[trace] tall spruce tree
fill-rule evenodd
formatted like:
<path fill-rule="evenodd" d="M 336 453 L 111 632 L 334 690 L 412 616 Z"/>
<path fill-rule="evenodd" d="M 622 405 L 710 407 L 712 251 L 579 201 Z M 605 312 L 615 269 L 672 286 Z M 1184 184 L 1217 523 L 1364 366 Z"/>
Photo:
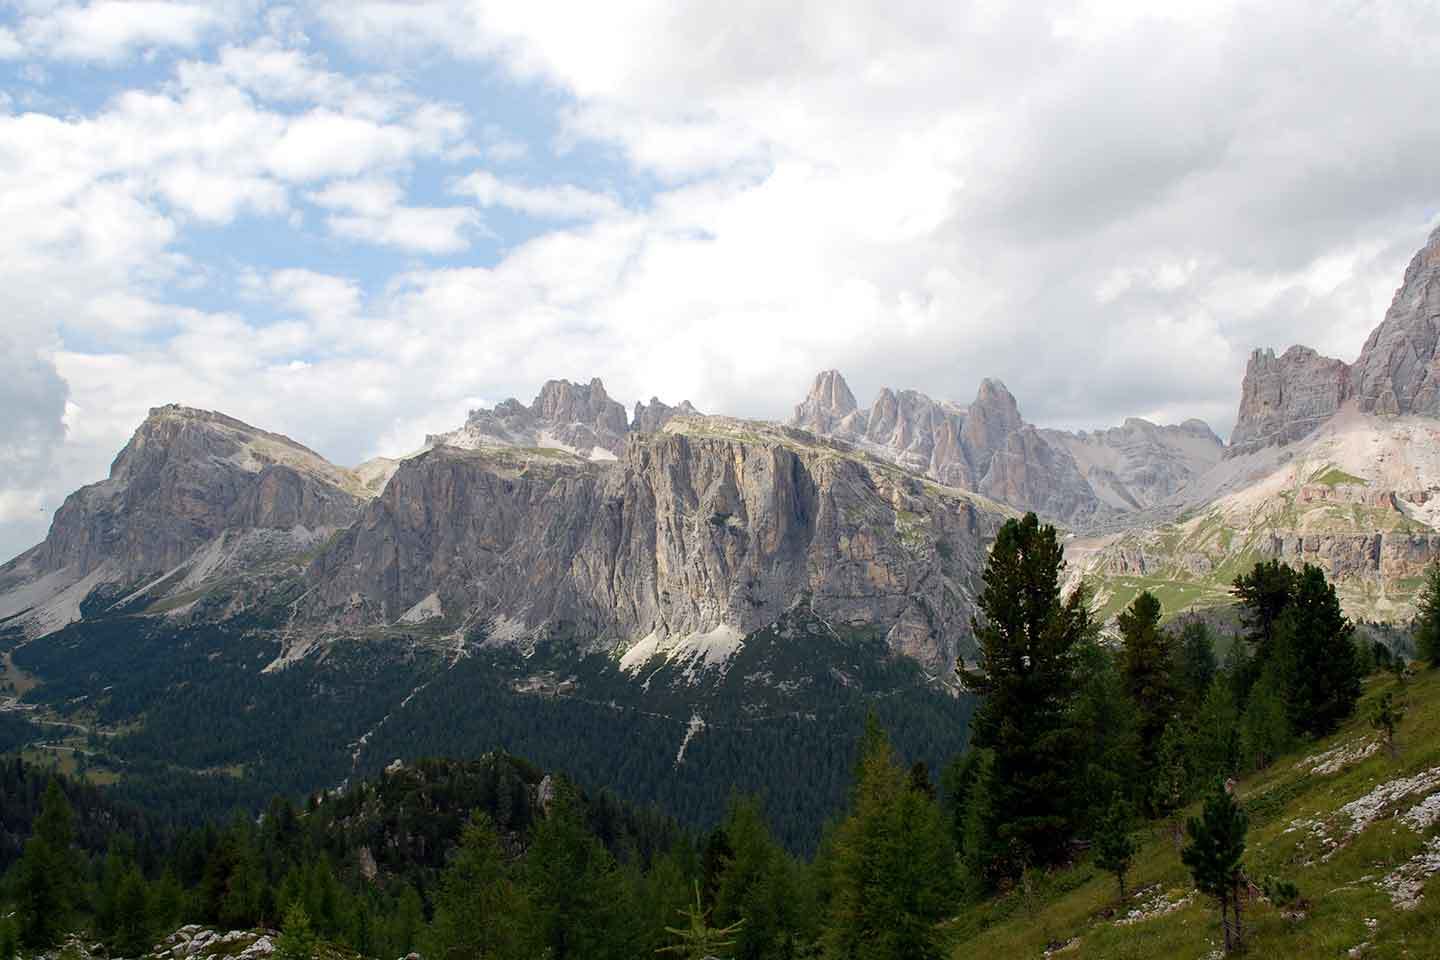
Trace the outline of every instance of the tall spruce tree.
<path fill-rule="evenodd" d="M 1440 561 L 1435 561 L 1426 569 L 1424 583 L 1417 599 L 1417 611 L 1413 625 L 1413 629 L 1418 658 L 1432 668 L 1440 666 Z"/>
<path fill-rule="evenodd" d="M 1176 683 L 1181 697 L 1189 710 L 1195 709 L 1208 691 L 1218 669 L 1212 633 L 1209 627 L 1203 620 L 1193 618 L 1186 621 L 1181 630 L 1176 657 Z"/>
<path fill-rule="evenodd" d="M 1154 765 L 1156 748 L 1163 730 L 1175 714 L 1177 698 L 1172 676 L 1174 649 L 1172 637 L 1160 627 L 1161 603 L 1146 590 L 1118 615 L 1117 624 L 1123 642 L 1122 673 L 1127 691 L 1139 711 L 1141 756 L 1147 780 Z"/>
<path fill-rule="evenodd" d="M 1293 597 L 1297 584 L 1297 571 L 1277 559 L 1257 563 L 1249 573 L 1237 576 L 1232 585 L 1232 593 L 1243 607 L 1242 620 L 1247 632 L 1246 636 L 1255 648 L 1257 659 L 1262 662 L 1267 659 L 1274 640 L 1276 627 L 1281 616 Z"/>
<path fill-rule="evenodd" d="M 1076 646 L 1090 627 L 1090 613 L 1083 589 L 1062 597 L 1063 551 L 1054 527 L 1041 524 L 1032 512 L 1020 520 L 1010 519 L 1000 529 L 983 575 L 984 587 L 977 603 L 979 614 L 972 623 L 979 650 L 979 669 L 956 668 L 964 684 L 984 697 L 973 721 L 972 745 L 992 753 L 990 807 L 993 820 L 988 830 L 1009 874 L 1017 876 L 1024 866 L 1055 863 L 1063 858 L 1078 815 L 1073 791 L 1076 782 L 1077 734 L 1066 717 L 1077 683 Z"/>
<path fill-rule="evenodd" d="M 57 942 L 67 931 L 76 905 L 81 864 L 74 848 L 75 832 L 73 811 L 58 781 L 52 777 L 47 784 L 40 814 L 34 819 L 32 835 L 26 843 L 18 869 L 18 900 L 21 944 L 33 948 L 46 948 Z"/>
<path fill-rule="evenodd" d="M 1275 625 L 1271 662 L 1265 668 L 1276 676 L 1284 695 L 1293 730 L 1320 737 L 1332 732 L 1353 713 L 1361 692 L 1362 680 L 1353 640 L 1354 625 L 1344 616 L 1333 586 L 1327 581 L 1321 568 L 1307 564 L 1298 576 L 1292 599 Z"/>

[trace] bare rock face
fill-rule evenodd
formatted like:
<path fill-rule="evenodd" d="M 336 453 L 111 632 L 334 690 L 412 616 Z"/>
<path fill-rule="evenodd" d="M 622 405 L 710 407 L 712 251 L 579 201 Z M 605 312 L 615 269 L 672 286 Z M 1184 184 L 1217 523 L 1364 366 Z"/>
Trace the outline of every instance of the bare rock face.
<path fill-rule="evenodd" d="M 1440 340 L 1440 228 L 1436 228 L 1426 244 L 1412 259 L 1382 323 L 1372 332 L 1351 372 L 1361 410 L 1388 415 L 1411 414 L 1440 416 L 1440 360 L 1437 356 L 1437 344 Z"/>
<path fill-rule="evenodd" d="M 1240 408 L 1227 456 L 1244 455 L 1266 446 L 1287 444 L 1307 436 L 1335 414 L 1351 395 L 1351 371 L 1343 361 L 1324 357 L 1308 347 L 1293 346 L 1277 359 L 1273 350 L 1256 350 L 1252 353 L 1243 382 Z"/>
<path fill-rule="evenodd" d="M 1003 517 L 979 501 L 895 472 L 806 435 L 763 424 L 712 417 L 674 419 L 662 433 L 633 435 L 616 464 L 600 464 L 562 455 L 541 456 L 527 451 L 434 449 L 403 464 L 387 488 L 317 559 L 308 573 L 313 588 L 303 617 L 326 630 L 376 628 L 411 619 L 418 608 L 436 609 L 455 628 L 497 643 L 568 642 L 590 650 L 630 650 L 632 658 L 687 641 L 724 649 L 800 604 L 832 623 L 873 631 L 887 639 L 891 649 L 941 670 L 953 661 L 965 639 L 985 548 Z"/>
<path fill-rule="evenodd" d="M 629 429 L 624 407 L 609 397 L 601 381 L 596 377 L 588 385 L 562 380 L 547 381 L 532 404 L 527 407 L 512 397 L 493 408 L 471 410 L 463 427 L 448 433 L 426 436 L 426 448 L 445 445 L 467 449 L 500 446 L 552 448 L 566 450 L 591 459 L 614 459 L 622 449 Z"/>
<path fill-rule="evenodd" d="M 652 433 L 659 432 L 673 419 L 678 416 L 700 416 L 699 411 L 687 400 L 674 407 L 664 403 L 653 396 L 648 404 L 636 403 L 631 421 L 630 428 L 633 432 L 644 433 Z"/>
<path fill-rule="evenodd" d="M 1026 424 L 1010 391 L 999 380 L 983 379 L 973 402 L 967 406 L 934 400 L 919 391 L 882 389 L 869 409 L 855 409 L 853 396 L 837 371 L 820 373 L 807 400 L 798 406 L 790 425 L 857 444 L 862 449 L 949 486 L 977 491 L 1020 509 L 1036 511 L 1061 522 L 1082 523 L 1107 514 L 1111 508 L 1094 495 L 1066 446 L 1055 444 Z"/>
<path fill-rule="evenodd" d="M 79 605 L 92 590 L 108 585 L 134 585 L 184 567 L 208 546 L 231 534 L 254 531 L 285 531 L 285 536 L 266 536 L 246 546 L 248 560 L 265 551 L 295 552 L 355 519 L 364 490 L 359 478 L 288 438 L 263 431 L 221 414 L 172 405 L 153 409 L 112 465 L 109 478 L 76 491 L 57 511 L 46 540 L 0 568 L 0 618 L 36 609 L 35 632 L 53 629 L 79 617 Z"/>
<path fill-rule="evenodd" d="M 1204 421 L 1193 419 L 1178 425 L 1161 426 L 1139 418 L 1128 418 L 1122 426 L 1090 432 L 1040 431 L 1048 442 L 1068 450 L 1088 485 L 1101 500 L 1117 510 L 1132 512 L 1154 507 L 1176 494 L 1195 476 L 1215 465 L 1224 456 L 1225 446 Z"/>
<path fill-rule="evenodd" d="M 857 411 L 857 404 L 854 396 L 840 372 L 832 369 L 818 373 L 806 399 L 796 406 L 791 424 L 821 435 L 832 435 L 848 417 Z M 844 432 L 853 432 L 853 427 Z"/>

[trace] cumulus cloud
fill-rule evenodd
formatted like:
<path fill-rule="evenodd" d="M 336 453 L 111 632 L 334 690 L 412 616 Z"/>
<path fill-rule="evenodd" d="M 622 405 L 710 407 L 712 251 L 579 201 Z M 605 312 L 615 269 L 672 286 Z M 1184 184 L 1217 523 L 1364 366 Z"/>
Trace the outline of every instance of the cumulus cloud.
<path fill-rule="evenodd" d="M 254 4 L 242 3 L 183 2 L 179 0 L 93 0 L 87 3 L 30 4 L 34 11 L 20 22 L 19 36 L 27 53 L 60 59 L 94 62 L 116 62 L 140 51 L 163 49 L 189 49 L 232 26 Z"/>
<path fill-rule="evenodd" d="M 1440 118 L 1429 103 L 1440 84 L 1440 11 L 1419 4 L 1319 5 L 1309 3 L 1123 4 L 1052 0 L 1032 4 L 829 2 L 719 4 L 630 0 L 599 6 L 532 0 L 311 0 L 250 41 L 224 33 L 236 6 L 209 3 L 220 25 L 93 46 L 100 59 L 223 37 L 213 54 L 192 54 L 163 85 L 121 90 L 90 115 L 0 114 L 0 308 L 60 342 L 52 364 L 70 386 L 69 431 L 55 463 L 69 485 L 94 478 L 150 404 L 174 400 L 212 406 L 286 432 L 343 461 L 407 450 L 473 404 L 532 394 L 546 377 L 602 378 L 619 399 L 652 396 L 750 416 L 783 417 L 819 368 L 840 367 L 864 403 L 884 384 L 967 401 L 983 376 L 1004 378 L 1032 421 L 1094 428 L 1137 414 L 1171 422 L 1197 415 L 1228 431 L 1250 349 L 1302 342 L 1350 360 L 1383 313 L 1407 260 L 1440 213 Z M 183 242 L 196 225 L 219 227 L 253 215 L 277 224 L 316 207 L 330 237 L 403 251 L 397 266 L 258 266 L 199 256 Z M 436 62 L 515 85 L 552 110 L 521 142 L 487 111 L 419 97 L 400 79 Z M 242 271 L 238 302 L 201 311 L 173 305 L 179 284 Z M 0 57 L 41 49 L 34 5 L 0 39 Z M 436 266 L 426 254 L 462 255 L 484 233 L 478 209 L 492 225 L 520 223 L 498 246 Z M 338 71 L 305 42 L 306 34 L 347 44 L 349 71 Z M 425 194 L 413 187 L 417 165 L 449 163 Z"/>
<path fill-rule="evenodd" d="M 558 220 L 576 220 L 615 215 L 621 211 L 621 205 L 612 197 L 569 184 L 540 187 L 528 186 L 500 179 L 488 171 L 478 171 L 459 180 L 455 186 L 455 192 L 474 197 L 477 203 L 484 207 L 498 206 L 510 208 L 538 218 Z"/>
<path fill-rule="evenodd" d="M 456 253 L 470 244 L 470 235 L 480 227 L 480 217 L 472 208 L 463 207 L 407 206 L 401 203 L 402 192 L 393 182 L 382 180 L 361 180 L 331 183 L 323 190 L 311 196 L 313 202 L 332 211 L 326 222 L 332 232 L 341 237 L 414 252 L 437 254 Z"/>

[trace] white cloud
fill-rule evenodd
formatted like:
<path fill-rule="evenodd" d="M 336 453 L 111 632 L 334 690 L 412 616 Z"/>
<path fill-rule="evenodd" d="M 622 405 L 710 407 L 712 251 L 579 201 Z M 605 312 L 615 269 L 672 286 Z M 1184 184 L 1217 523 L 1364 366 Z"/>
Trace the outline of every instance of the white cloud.
<path fill-rule="evenodd" d="M 90 117 L 0 116 L 0 314 L 45 332 L 62 316 L 85 336 L 51 353 L 77 412 L 54 471 L 70 486 L 95 475 L 149 405 L 172 400 L 215 406 L 294 436 L 344 461 L 408 448 L 476 397 L 530 396 L 544 378 L 601 376 L 617 398 L 659 397 L 743 415 L 783 416 L 821 367 L 843 368 L 864 403 L 882 383 L 966 401 L 983 375 L 1006 379 L 1029 417 L 1049 425 L 1104 426 L 1131 414 L 1206 418 L 1225 432 L 1250 348 L 1302 341 L 1349 359 L 1378 318 L 1440 204 L 1440 118 L 1429 103 L 1440 82 L 1440 13 L 1419 5 L 1333 7 L 1291 2 L 1175 5 L 824 2 L 712 4 L 315 0 L 261 41 L 225 48 L 159 89 L 122 93 Z M 303 211 L 334 234 L 414 253 L 460 251 L 482 226 L 473 207 L 421 207 L 406 188 L 420 160 L 468 157 L 488 167 L 457 183 L 474 202 L 553 222 L 481 263 L 436 270 L 407 260 L 400 275 L 256 269 L 240 313 L 182 311 L 166 304 L 177 284 L 234 272 L 223 257 L 197 263 L 178 252 L 193 222 L 221 224 L 250 213 L 303 232 Z M 452 106 L 422 102 L 391 77 L 342 75 L 298 44 L 297 20 L 316 10 L 355 53 L 406 77 L 449 56 L 558 105 L 535 128 L 559 127 L 557 138 L 521 143 Z M 594 182 L 596 155 L 615 196 L 564 185 Z"/>
<path fill-rule="evenodd" d="M 25 46 L 32 54 L 67 60 L 114 62 L 124 59 L 137 51 L 161 48 L 189 49 L 233 24 L 238 4 L 179 2 L 168 0 L 93 0 L 88 3 L 62 3 L 44 8 L 21 21 L 20 32 Z"/>
<path fill-rule="evenodd" d="M 463 178 L 456 183 L 454 192 L 474 197 L 477 203 L 484 207 L 498 206 L 510 208 L 537 218 L 561 220 L 576 220 L 617 215 L 623 209 L 613 197 L 567 184 L 541 187 L 534 187 L 503 180 L 486 171 L 478 171 Z"/>
<path fill-rule="evenodd" d="M 402 192 L 393 182 L 373 179 L 332 183 L 311 197 L 312 201 L 333 211 L 325 222 L 333 234 L 354 240 L 421 253 L 444 254 L 458 252 L 469 246 L 471 236 L 480 226 L 479 216 L 472 208 L 463 207 L 406 206 L 401 203 Z"/>

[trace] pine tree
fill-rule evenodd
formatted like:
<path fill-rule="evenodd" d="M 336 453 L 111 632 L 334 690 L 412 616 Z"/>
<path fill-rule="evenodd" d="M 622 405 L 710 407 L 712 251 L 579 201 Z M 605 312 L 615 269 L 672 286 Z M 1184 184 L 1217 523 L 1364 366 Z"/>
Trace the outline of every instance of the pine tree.
<path fill-rule="evenodd" d="M 1288 748 L 1292 739 L 1291 727 L 1282 693 L 1272 675 L 1267 673 L 1255 686 L 1240 722 L 1241 749 L 1255 770 L 1261 769 Z"/>
<path fill-rule="evenodd" d="M 1440 561 L 1435 561 L 1426 569 L 1424 583 L 1417 599 L 1417 611 L 1413 626 L 1418 658 L 1433 668 L 1440 665 Z"/>
<path fill-rule="evenodd" d="M 1183 807 L 1189 795 L 1191 774 L 1187 761 L 1189 736 L 1183 724 L 1177 719 L 1168 724 L 1162 735 L 1157 751 L 1155 775 L 1150 785 L 1151 793 L 1150 801 L 1151 809 L 1159 816 L 1172 815 L 1170 830 L 1178 849 L 1181 838 L 1178 811 Z"/>
<path fill-rule="evenodd" d="M 148 887 L 138 867 L 132 862 L 127 867 L 119 882 L 116 893 L 117 916 L 112 939 L 113 950 L 120 956 L 132 957 L 143 955 L 153 944 L 153 932 L 149 908 Z"/>
<path fill-rule="evenodd" d="M 1354 625 L 1344 616 L 1333 586 L 1318 567 L 1306 565 L 1297 579 L 1293 598 L 1275 625 L 1273 662 L 1267 665 L 1282 686 L 1293 730 L 1315 736 L 1328 735 L 1353 713 L 1363 686 L 1353 641 Z"/>
<path fill-rule="evenodd" d="M 281 932 L 275 943 L 275 960 L 313 960 L 318 942 L 308 914 L 301 902 L 295 901 L 286 909 Z"/>
<path fill-rule="evenodd" d="M 715 893 L 713 917 L 715 923 L 728 926 L 742 920 L 744 924 L 736 936 L 735 955 L 739 960 L 784 955 L 795 947 L 809 923 L 800 910 L 804 904 L 803 892 L 798 888 L 789 858 L 772 838 L 758 797 L 733 797 L 722 827 L 731 851 L 723 862 Z"/>
<path fill-rule="evenodd" d="M 989 831 L 1004 854 L 1005 872 L 1017 876 L 1022 866 L 1055 863 L 1063 858 L 1078 815 L 1075 801 L 1077 737 L 1066 716 L 1077 684 L 1076 645 L 1091 627 L 1087 596 L 1082 589 L 1062 598 L 1063 551 L 1054 527 L 1040 524 L 1033 512 L 1021 520 L 1010 519 L 1000 529 L 984 572 L 984 588 L 977 602 L 979 613 L 972 624 L 979 651 L 979 669 L 957 668 L 964 685 L 984 697 L 972 723 L 972 744 L 992 752 L 991 809 L 996 818 Z"/>
<path fill-rule="evenodd" d="M 465 828 L 459 845 L 442 875 L 434 899 L 434 915 L 426 940 L 425 956 L 439 958 L 496 958 L 519 957 L 525 954 L 522 933 L 517 922 L 522 913 L 519 893 L 507 873 L 494 824 L 486 814 L 477 811 Z"/>
<path fill-rule="evenodd" d="M 1393 759 L 1398 755 L 1394 732 L 1405 716 L 1406 708 L 1404 704 L 1395 702 L 1392 693 L 1386 692 L 1375 706 L 1371 716 L 1371 725 L 1383 735 L 1387 751 Z"/>
<path fill-rule="evenodd" d="M 734 937 L 743 926 L 743 920 L 722 928 L 710 927 L 709 912 L 702 905 L 699 884 L 696 880 L 694 887 L 694 904 L 676 911 L 689 922 L 683 927 L 665 927 L 666 932 L 676 940 L 674 944 L 660 948 L 656 952 L 660 954 L 670 954 L 689 960 L 724 960 L 733 955 L 725 951 L 735 946 Z"/>
<path fill-rule="evenodd" d="M 1218 666 L 1211 629 L 1203 620 L 1190 619 L 1183 626 L 1180 636 L 1176 667 L 1176 683 L 1181 697 L 1191 710 L 1195 709 L 1206 694 L 1217 672 Z"/>
<path fill-rule="evenodd" d="M 19 866 L 18 910 L 20 921 L 19 939 L 22 945 L 35 949 L 48 948 L 67 932 L 76 903 L 79 862 L 73 847 L 75 835 L 73 811 L 57 780 L 52 777 L 48 782 L 40 814 L 35 818 L 32 835 L 26 843 Z"/>
<path fill-rule="evenodd" d="M 1239 726 L 1240 715 L 1233 688 L 1224 675 L 1214 681 L 1193 720 L 1193 726 L 1186 744 L 1187 762 L 1192 774 L 1192 781 L 1198 784 L 1217 777 L 1225 777 L 1237 771 L 1241 748 Z"/>
<path fill-rule="evenodd" d="M 1133 802 L 1147 803 L 1148 782 L 1141 774 L 1140 713 L 1127 692 L 1118 665 L 1119 658 L 1093 637 L 1086 637 L 1077 647 L 1080 681 L 1069 711 L 1071 725 L 1080 735 L 1078 798 L 1083 805 L 1082 822 L 1090 824 L 1106 812 L 1110 797 L 1120 792 Z"/>
<path fill-rule="evenodd" d="M 1254 649 L 1255 668 L 1262 668 L 1269 660 L 1274 644 L 1276 630 L 1280 619 L 1295 593 L 1298 577 L 1295 571 L 1278 559 L 1257 563 L 1250 573 L 1237 576 L 1232 585 L 1232 593 L 1242 605 L 1242 621 L 1247 631 L 1247 637 Z"/>
<path fill-rule="evenodd" d="M 554 960 L 597 960 L 620 956 L 620 945 L 615 943 L 611 932 L 617 918 L 614 911 L 619 885 L 614 860 L 587 828 L 577 791 L 573 786 L 562 781 L 544 819 L 535 828 L 525 864 L 522 888 L 528 906 L 526 914 L 529 931 L 538 939 L 539 952 L 549 950 Z"/>
<path fill-rule="evenodd" d="M 885 737 L 867 736 L 858 779 L 853 792 L 850 812 L 835 833 L 829 918 L 824 933 L 824 956 L 837 959 L 862 956 L 870 960 L 937 960 L 945 955 L 946 944 L 936 925 L 951 907 L 954 894 L 954 856 L 945 822 L 935 801 L 923 790 L 914 789 Z"/>
<path fill-rule="evenodd" d="M 1158 742 L 1165 727 L 1175 714 L 1177 698 L 1172 676 L 1173 644 L 1168 633 L 1160 628 L 1161 603 L 1147 591 L 1142 593 L 1116 618 L 1123 645 L 1122 674 L 1127 692 L 1139 711 L 1140 754 L 1147 781 L 1151 777 Z"/>
<path fill-rule="evenodd" d="M 1214 899 L 1220 908 L 1226 954 L 1243 949 L 1243 931 L 1240 894 L 1242 879 L 1242 859 L 1245 853 L 1248 818 L 1222 782 L 1218 781 L 1205 800 L 1202 817 L 1189 819 L 1187 827 L 1191 840 L 1181 853 L 1182 862 L 1189 868 L 1196 888 Z"/>
<path fill-rule="evenodd" d="M 1115 875 L 1119 886 L 1119 894 L 1122 899 L 1126 896 L 1126 879 L 1137 848 L 1133 836 L 1133 813 L 1129 804 L 1117 794 L 1112 800 L 1105 814 L 1098 823 L 1095 837 L 1096 865 Z"/>

